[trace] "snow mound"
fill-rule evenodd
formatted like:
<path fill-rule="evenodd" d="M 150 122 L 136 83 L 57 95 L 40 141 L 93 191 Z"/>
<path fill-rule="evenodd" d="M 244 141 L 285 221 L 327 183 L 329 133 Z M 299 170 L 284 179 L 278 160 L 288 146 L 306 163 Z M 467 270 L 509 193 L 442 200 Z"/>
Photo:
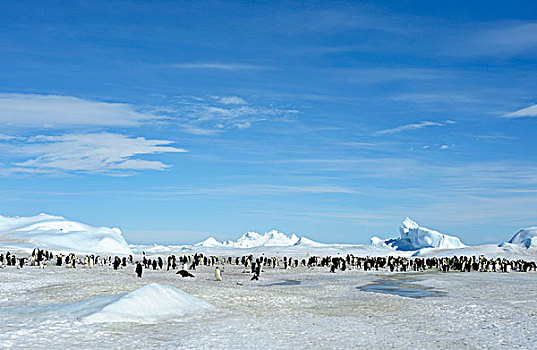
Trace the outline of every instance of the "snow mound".
<path fill-rule="evenodd" d="M 81 320 L 86 323 L 103 322 L 126 322 L 149 323 L 157 323 L 163 321 L 167 322 L 185 316 L 205 311 L 215 307 L 203 300 L 170 286 L 155 283 L 151 283 L 130 293 L 98 298 L 83 303 L 76 311 L 79 316 L 82 315 Z"/>
<path fill-rule="evenodd" d="M 4 242 L 24 244 L 30 245 L 52 250 L 66 250 L 78 252 L 107 253 L 111 253 L 125 255 L 132 253 L 119 228 L 99 227 L 95 227 L 77 222 L 68 220 L 64 217 L 45 214 L 41 213 L 40 215 L 29 217 L 9 217 L 0 215 L 0 242 Z"/>
<path fill-rule="evenodd" d="M 416 222 L 407 217 L 402 223 L 400 227 L 400 238 L 396 239 L 382 240 L 377 237 L 371 237 L 371 243 L 377 247 L 389 247 L 404 251 L 417 250 L 425 248 L 456 249 L 466 247 L 457 237 L 444 234 L 437 231 L 422 227 Z"/>
<path fill-rule="evenodd" d="M 171 245 L 153 244 L 149 245 L 145 244 L 129 244 L 129 247 L 134 254 L 141 254 L 144 252 L 151 255 L 154 254 L 171 254 L 175 251 L 179 251 L 184 248 L 189 246 L 181 245 Z"/>
<path fill-rule="evenodd" d="M 328 244 L 324 244 L 322 243 L 316 242 L 305 237 L 301 237 L 295 244 L 296 246 L 313 247 L 325 247 L 329 246 Z"/>
<path fill-rule="evenodd" d="M 223 242 L 218 241 L 212 237 L 209 238 L 204 241 L 194 245 L 194 247 L 211 247 L 244 248 L 267 247 L 279 247 L 292 246 L 298 243 L 300 239 L 297 235 L 293 234 L 290 236 L 276 230 L 272 230 L 262 234 L 255 232 L 247 232 L 235 241 L 230 240 Z"/>
<path fill-rule="evenodd" d="M 524 229 L 517 232 L 511 239 L 508 243 L 524 247 L 528 249 L 533 248 L 537 248 L 537 227 L 532 227 Z"/>

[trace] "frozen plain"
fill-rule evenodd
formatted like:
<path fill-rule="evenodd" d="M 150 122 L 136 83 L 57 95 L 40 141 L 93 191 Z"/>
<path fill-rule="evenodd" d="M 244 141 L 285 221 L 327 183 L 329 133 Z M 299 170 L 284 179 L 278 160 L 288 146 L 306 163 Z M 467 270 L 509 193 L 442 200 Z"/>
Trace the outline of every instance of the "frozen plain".
<path fill-rule="evenodd" d="M 75 270 L 62 267 L 50 266 L 43 270 L 34 266 L 19 270 L 13 267 L 0 268 L 0 348 L 126 348 L 161 349 L 165 348 L 214 349 L 251 349 L 255 348 L 278 349 L 345 349 L 363 347 L 370 349 L 403 348 L 438 349 L 533 349 L 537 343 L 537 273 L 445 273 L 435 272 L 407 273 L 367 272 L 353 270 L 331 274 L 327 269 L 301 267 L 289 270 L 266 268 L 258 282 L 250 282 L 251 273 L 243 273 L 243 267 L 226 264 L 222 282 L 214 281 L 214 267 L 199 266 L 193 279 L 182 278 L 170 270 L 146 270 L 142 279 L 136 278 L 132 265 L 116 272 L 110 267 L 97 267 L 91 270 L 81 266 Z M 215 308 L 201 313 L 163 322 L 148 324 L 132 322 L 85 324 L 72 310 L 77 303 L 92 298 L 129 292 L 153 282 L 172 286 L 212 304 Z M 419 299 L 362 291 L 357 288 L 382 279 L 402 279 L 443 292 L 442 296 Z"/>

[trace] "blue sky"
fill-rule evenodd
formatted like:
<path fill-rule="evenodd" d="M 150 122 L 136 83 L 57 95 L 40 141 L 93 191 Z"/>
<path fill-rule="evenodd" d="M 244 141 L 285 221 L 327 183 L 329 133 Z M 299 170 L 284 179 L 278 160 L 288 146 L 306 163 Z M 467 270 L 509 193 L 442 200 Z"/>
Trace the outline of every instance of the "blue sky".
<path fill-rule="evenodd" d="M 266 231 L 272 228 L 326 242 L 367 243 L 370 236 L 396 237 L 398 224 L 407 215 L 426 226 L 459 236 L 468 244 L 505 241 L 520 228 L 537 225 L 537 3 L 529 1 L 464 2 L 399 1 L 371 2 L 241 2 L 93 1 L 67 2 L 3 1 L 0 5 L 0 214 L 5 215 L 34 215 L 43 211 L 91 224 L 122 227 L 129 242 L 194 243 L 211 235 L 221 239 L 232 239 L 249 230 Z"/>

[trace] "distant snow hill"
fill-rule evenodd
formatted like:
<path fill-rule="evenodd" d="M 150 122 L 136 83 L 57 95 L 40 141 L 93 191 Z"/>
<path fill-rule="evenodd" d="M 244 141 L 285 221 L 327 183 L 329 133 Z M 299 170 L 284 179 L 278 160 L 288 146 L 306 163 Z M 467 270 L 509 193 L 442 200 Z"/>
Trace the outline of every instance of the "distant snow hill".
<path fill-rule="evenodd" d="M 4 246 L 11 246 L 25 248 L 30 248 L 39 247 L 45 249 L 65 251 L 95 253 L 99 254 L 106 253 L 111 253 L 125 255 L 132 253 L 119 228 L 100 227 L 96 227 L 69 220 L 63 217 L 50 215 L 42 213 L 38 215 L 30 217 L 9 217 L 0 215 L 0 243 Z"/>
<path fill-rule="evenodd" d="M 307 238 L 303 237 L 299 238 L 297 235 L 293 234 L 290 236 L 276 230 L 272 230 L 262 234 L 255 232 L 247 232 L 235 241 L 229 240 L 224 242 L 220 242 L 215 239 L 216 238 L 210 237 L 204 241 L 194 245 L 194 248 L 200 247 L 209 248 L 244 248 L 267 247 L 277 247 L 300 246 L 324 246 L 323 244 L 315 242 Z"/>
<path fill-rule="evenodd" d="M 408 251 L 417 250 L 425 248 L 456 249 L 466 247 L 459 238 L 438 232 L 424 227 L 420 227 L 418 223 L 407 217 L 402 223 L 400 227 L 400 238 L 394 239 L 383 240 L 377 237 L 372 237 L 371 242 L 374 246 L 381 247 L 389 247 L 398 250 Z"/>

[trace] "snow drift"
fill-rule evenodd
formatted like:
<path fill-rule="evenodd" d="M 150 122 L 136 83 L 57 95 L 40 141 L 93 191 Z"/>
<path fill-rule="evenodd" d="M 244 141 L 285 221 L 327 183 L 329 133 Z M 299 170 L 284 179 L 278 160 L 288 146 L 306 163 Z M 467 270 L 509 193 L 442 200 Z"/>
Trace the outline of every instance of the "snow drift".
<path fill-rule="evenodd" d="M 217 247 L 242 248 L 269 247 L 279 247 L 292 246 L 296 244 L 300 241 L 300 238 L 294 234 L 290 236 L 276 230 L 272 230 L 263 234 L 255 232 L 247 232 L 235 241 L 218 242 L 215 238 L 211 237 L 202 242 L 194 245 L 194 247 L 208 247 L 213 248 Z M 307 241 L 314 242 L 309 240 Z"/>
<path fill-rule="evenodd" d="M 524 247 L 527 249 L 533 248 L 537 248 L 537 227 L 531 227 L 529 228 L 523 229 L 517 232 L 511 239 L 508 243 L 511 244 Z M 502 246 L 506 246 L 505 242 Z"/>
<path fill-rule="evenodd" d="M 417 250 L 425 248 L 456 249 L 466 247 L 459 238 L 441 233 L 437 231 L 422 227 L 416 222 L 407 217 L 402 223 L 400 227 L 400 238 L 394 239 L 383 240 L 377 237 L 372 237 L 371 240 L 372 245 L 379 247 L 383 246 L 393 248 L 397 250 L 403 250 L 407 251 L 412 250 Z"/>
<path fill-rule="evenodd" d="M 119 228 L 100 227 L 96 227 L 69 220 L 63 217 L 50 215 L 42 213 L 38 215 L 30 217 L 9 217 L 0 215 L 0 242 L 5 242 L 23 244 L 33 247 L 37 246 L 41 248 L 53 250 L 64 250 L 78 252 L 105 253 L 110 253 L 127 255 L 132 253 Z"/>
<path fill-rule="evenodd" d="M 80 318 L 82 322 L 88 323 L 101 322 L 126 322 L 149 323 L 157 323 L 163 321 L 170 322 L 186 315 L 190 315 L 214 308 L 211 304 L 171 286 L 153 283 L 147 285 L 129 293 L 102 297 L 81 302 L 74 306 L 71 311 Z"/>
<path fill-rule="evenodd" d="M 301 237 L 294 245 L 296 246 L 311 247 L 327 247 L 332 246 L 329 244 L 319 243 L 305 237 Z"/>

